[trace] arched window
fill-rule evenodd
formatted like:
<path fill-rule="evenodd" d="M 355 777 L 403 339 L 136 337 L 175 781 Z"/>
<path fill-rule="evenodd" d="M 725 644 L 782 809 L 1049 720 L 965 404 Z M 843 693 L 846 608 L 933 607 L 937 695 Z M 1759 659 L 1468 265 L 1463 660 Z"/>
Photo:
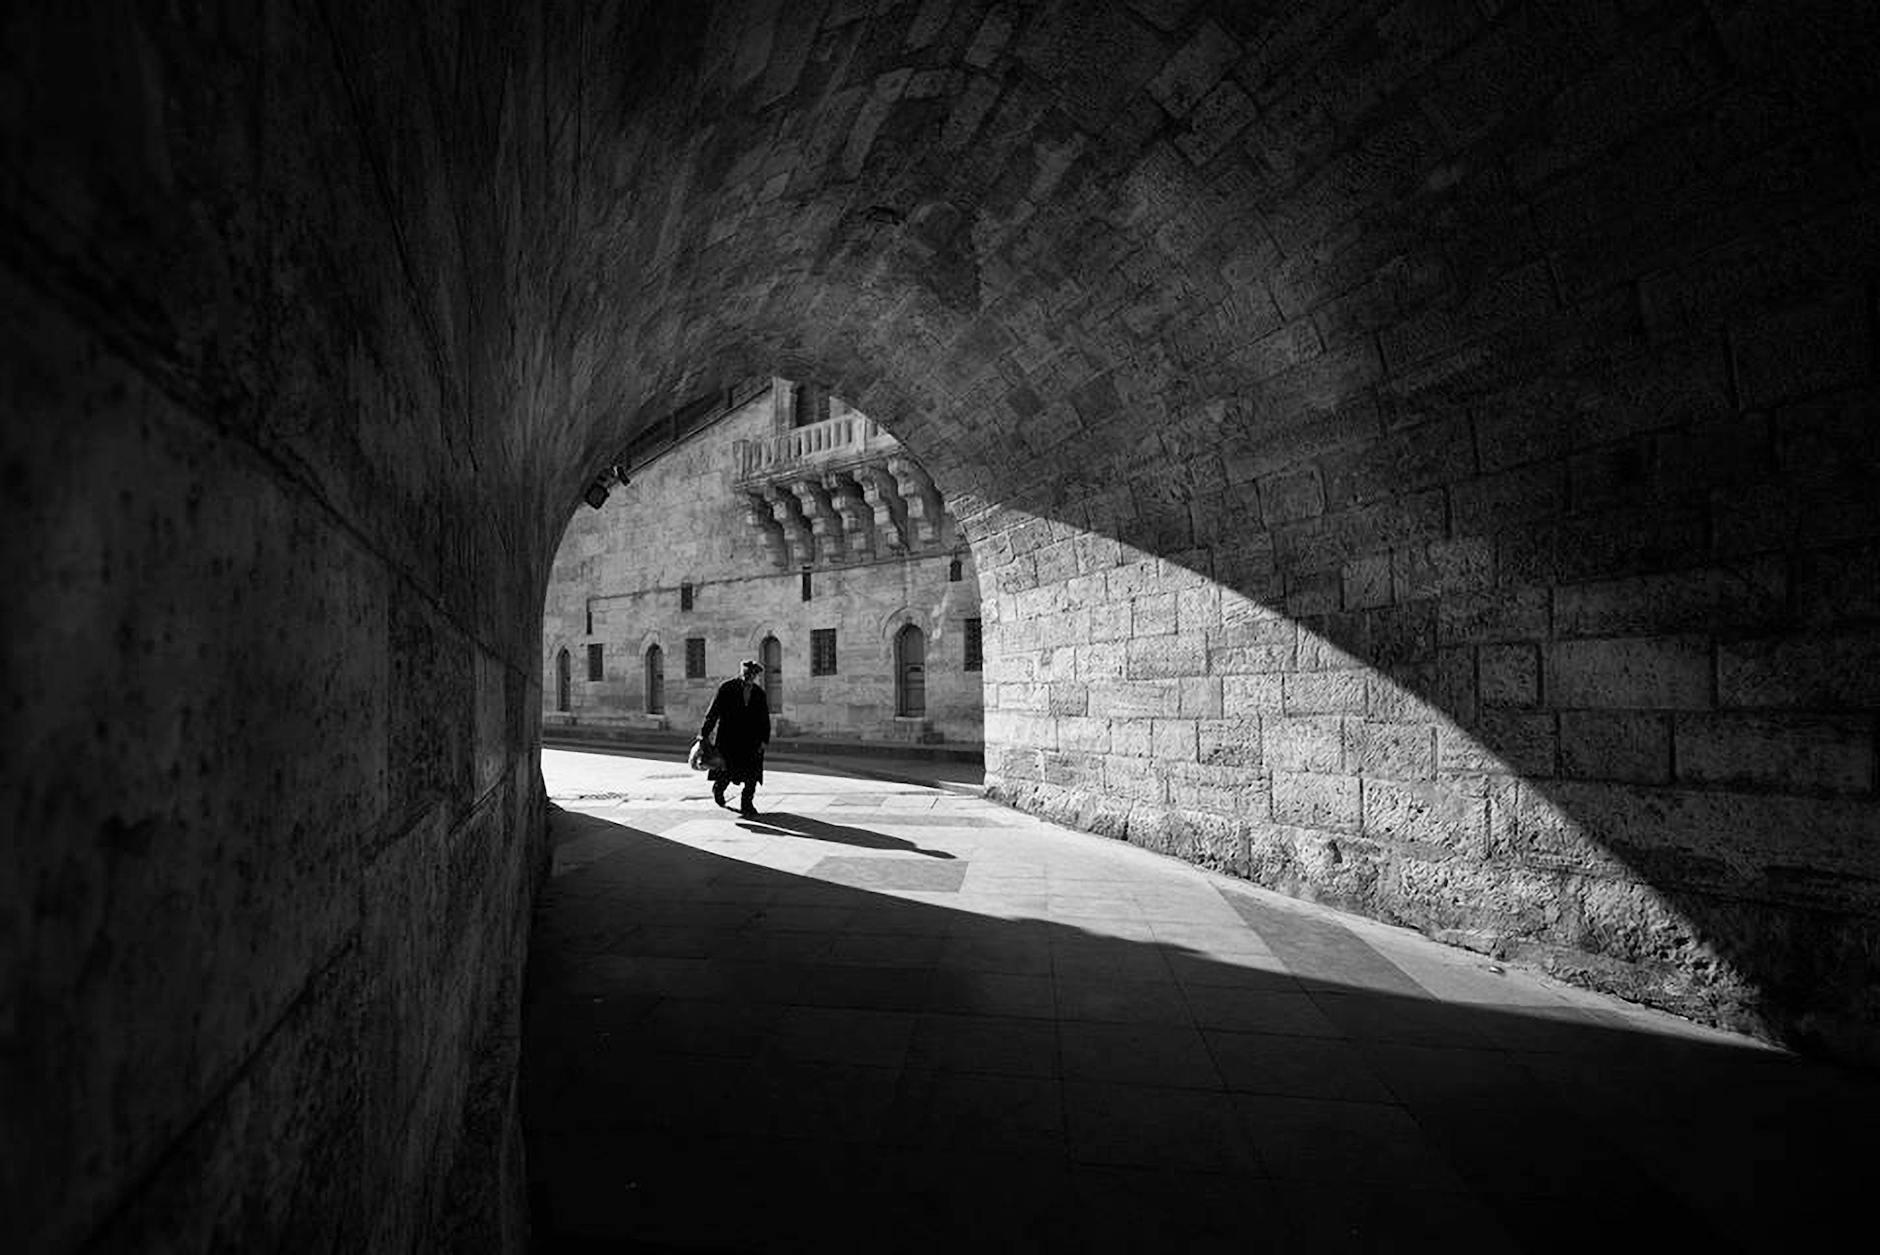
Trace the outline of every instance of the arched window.
<path fill-rule="evenodd" d="M 924 675 L 925 648 L 923 632 L 917 627 L 909 623 L 896 634 L 894 647 L 896 678 L 896 712 L 898 716 L 917 717 L 925 714 Z"/>
<path fill-rule="evenodd" d="M 571 658 L 568 650 L 564 648 L 559 651 L 556 661 L 556 711 L 566 712 L 571 709 Z"/>
<path fill-rule="evenodd" d="M 764 668 L 764 686 L 769 710 L 774 716 L 782 711 L 782 653 L 780 642 L 773 636 L 766 636 L 760 646 L 760 659 Z"/>
<path fill-rule="evenodd" d="M 646 714 L 662 714 L 664 710 L 663 689 L 663 651 L 660 646 L 654 645 L 648 648 L 645 658 L 645 688 Z"/>

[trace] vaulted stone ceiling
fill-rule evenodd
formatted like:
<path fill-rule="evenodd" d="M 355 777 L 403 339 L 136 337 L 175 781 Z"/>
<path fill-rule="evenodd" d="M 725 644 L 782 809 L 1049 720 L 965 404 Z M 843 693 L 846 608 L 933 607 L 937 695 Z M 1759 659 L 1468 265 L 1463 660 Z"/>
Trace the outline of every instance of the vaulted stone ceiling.
<path fill-rule="evenodd" d="M 1012 802 L 1703 1015 L 1874 1058 L 1876 605 L 1874 18 L 1863 5 L 1776 2 L 953 3 L 831 2 L 149 10 L 123 4 L 15 6 L 6 19 L 0 173 L 6 362 L 7 778 L 4 987 L 6 1200 L 41 1246 L 275 1234 L 316 1215 L 338 1245 L 406 1245 L 443 1215 L 514 1237 L 513 1016 L 542 820 L 534 761 L 538 614 L 549 556 L 581 489 L 643 423 L 753 372 L 816 380 L 885 424 L 924 464 L 972 540 L 987 602 L 989 780 Z"/>

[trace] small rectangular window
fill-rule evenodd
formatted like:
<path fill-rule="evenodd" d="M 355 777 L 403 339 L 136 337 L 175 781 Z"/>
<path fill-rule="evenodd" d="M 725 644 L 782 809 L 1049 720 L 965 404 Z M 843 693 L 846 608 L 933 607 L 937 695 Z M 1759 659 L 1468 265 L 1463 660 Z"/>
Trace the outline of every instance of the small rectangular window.
<path fill-rule="evenodd" d="M 591 682 L 601 681 L 604 677 L 603 646 L 600 642 L 587 645 L 588 674 L 587 678 Z"/>
<path fill-rule="evenodd" d="M 686 639 L 686 677 L 690 679 L 703 678 L 707 675 L 706 646 L 705 638 L 692 637 Z"/>
<path fill-rule="evenodd" d="M 982 636 L 982 620 L 976 617 L 963 620 L 963 670 L 970 672 L 983 671 Z"/>
<path fill-rule="evenodd" d="M 810 569 L 806 568 L 801 571 L 801 600 L 808 603 L 812 598 L 812 575 Z"/>
<path fill-rule="evenodd" d="M 836 629 L 814 629 L 811 634 L 811 675 L 832 675 L 837 673 L 837 636 Z"/>
<path fill-rule="evenodd" d="M 694 587 L 690 582 L 682 583 L 680 590 L 681 611 L 692 611 L 694 604 Z"/>

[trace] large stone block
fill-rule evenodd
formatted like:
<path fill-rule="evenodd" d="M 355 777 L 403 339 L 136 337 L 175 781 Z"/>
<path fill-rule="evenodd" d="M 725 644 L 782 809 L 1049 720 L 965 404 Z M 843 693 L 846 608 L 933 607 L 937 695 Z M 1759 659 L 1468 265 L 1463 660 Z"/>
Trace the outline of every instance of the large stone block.
<path fill-rule="evenodd" d="M 1436 734 L 1429 723 L 1383 723 L 1365 719 L 1347 719 L 1344 724 L 1346 760 L 1355 771 L 1369 779 L 1428 780 L 1434 775 L 1436 763 Z"/>
<path fill-rule="evenodd" d="M 1697 635 L 1586 641 L 1560 641 L 1547 646 L 1547 704 L 1562 709 L 1706 709 L 1714 703 L 1710 641 Z"/>
<path fill-rule="evenodd" d="M 1176 602 L 1174 593 L 1163 593 L 1134 598 L 1131 602 L 1131 640 L 1154 636 L 1172 636 L 1177 630 Z"/>
<path fill-rule="evenodd" d="M 1207 645 L 1205 635 L 1170 636 L 1147 639 L 1130 638 L 1127 646 L 1128 674 L 1131 680 L 1153 680 L 1207 675 Z"/>
<path fill-rule="evenodd" d="M 1632 874 L 1666 891 L 1706 891 L 1833 910 L 1867 912 L 1880 905 L 1880 896 L 1871 887 L 1880 871 L 1880 850 L 1871 839 L 1871 807 L 1863 800 L 1789 797 L 1714 789 L 1653 788 L 1561 782 L 1547 786 L 1547 797 L 1594 842 L 1630 867 Z"/>
<path fill-rule="evenodd" d="M 1554 590 L 1554 629 L 1561 637 L 1651 635 L 1724 627 L 1737 632 L 1761 626 L 1777 626 L 1787 615 L 1788 580 L 1785 564 L 1772 558 L 1729 566 L 1564 586 Z"/>
<path fill-rule="evenodd" d="M 1546 589 L 1522 587 L 1491 593 L 1458 595 L 1441 598 L 1437 607 L 1437 641 L 1443 645 L 1479 642 L 1538 640 L 1548 636 L 1550 596 Z"/>
<path fill-rule="evenodd" d="M 1645 784 L 1669 783 L 1671 776 L 1671 716 L 1653 713 L 1605 711 L 1565 711 L 1560 714 L 1560 742 L 1562 774 L 1570 778 L 1615 780 Z"/>
<path fill-rule="evenodd" d="M 1807 708 L 1826 709 L 1869 708 L 1880 704 L 1880 630 L 1866 627 L 1813 635 L 1725 641 L 1718 645 L 1718 688 L 1720 705 L 1733 708 Z"/>
<path fill-rule="evenodd" d="M 1487 843 L 1487 802 L 1482 798 L 1430 781 L 1396 781 L 1365 777 L 1362 792 L 1362 822 L 1365 836 L 1375 841 L 1476 855 L 1484 854 Z"/>
<path fill-rule="evenodd" d="M 1849 287 L 1823 300 L 1761 318 L 1733 336 L 1736 370 L 1745 405 L 1755 407 L 1807 397 L 1869 379 L 1873 360 L 1872 327 L 1867 301 L 1858 288 Z"/>
<path fill-rule="evenodd" d="M 1272 799 L 1273 817 L 1278 822 L 1304 828 L 1356 833 L 1362 826 L 1359 778 L 1351 776 L 1275 770 L 1272 776 Z"/>
<path fill-rule="evenodd" d="M 1177 680 L 1094 681 L 1089 686 L 1089 710 L 1092 716 L 1118 720 L 1148 717 L 1173 717 L 1180 714 L 1181 686 Z"/>
<path fill-rule="evenodd" d="M 1515 773 L 1539 781 L 1556 775 L 1558 737 L 1554 713 L 1484 709 L 1465 725 L 1443 724 L 1438 732 L 1439 759 L 1443 772 Z"/>
<path fill-rule="evenodd" d="M 1366 609 L 1390 604 L 1393 598 L 1392 573 L 1392 560 L 1389 554 L 1379 554 L 1346 563 L 1341 572 L 1343 588 L 1341 604 L 1344 609 L 1353 610 Z"/>
<path fill-rule="evenodd" d="M 1178 680 L 1178 713 L 1185 718 L 1219 718 L 1223 712 L 1223 680 L 1217 676 L 1202 676 Z"/>
<path fill-rule="evenodd" d="M 1533 706 L 1540 697 L 1539 652 L 1536 646 L 1529 644 L 1483 645 L 1478 651 L 1478 697 L 1485 706 Z"/>
<path fill-rule="evenodd" d="M 1287 717 L 1268 716 L 1262 719 L 1262 745 L 1266 763 L 1276 770 L 1320 772 L 1338 772 L 1344 764 L 1344 720 L 1333 716 Z"/>
<path fill-rule="evenodd" d="M 1151 753 L 1153 758 L 1173 763 L 1193 763 L 1198 761 L 1197 719 L 1154 719 L 1151 725 Z"/>
<path fill-rule="evenodd" d="M 1222 678 L 1224 709 L 1238 713 L 1280 714 L 1284 712 L 1284 682 L 1286 678 L 1283 674 L 1264 675 L 1229 675 Z"/>
<path fill-rule="evenodd" d="M 1872 722 L 1866 718 L 1726 713 L 1679 715 L 1675 722 L 1674 745 L 1677 777 L 1681 782 L 1751 786 L 1781 792 L 1871 793 L 1874 785 L 1875 749 Z"/>
<path fill-rule="evenodd" d="M 1366 708 L 1368 681 L 1367 672 L 1355 670 L 1298 672 L 1284 676 L 1284 712 L 1289 715 L 1332 714 L 1362 714 Z"/>
<path fill-rule="evenodd" d="M 1262 762 L 1261 739 L 1261 722 L 1257 715 L 1242 715 L 1236 717 L 1200 720 L 1197 726 L 1197 755 L 1200 763 L 1245 768 L 1258 768 Z"/>

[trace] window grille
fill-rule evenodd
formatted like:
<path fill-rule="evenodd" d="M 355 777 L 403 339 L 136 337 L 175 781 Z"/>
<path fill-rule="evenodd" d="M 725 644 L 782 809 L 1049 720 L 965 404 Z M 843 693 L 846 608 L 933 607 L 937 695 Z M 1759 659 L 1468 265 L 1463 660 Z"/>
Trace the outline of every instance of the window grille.
<path fill-rule="evenodd" d="M 597 682 L 604 679 L 603 646 L 600 642 L 587 645 L 588 677 L 589 682 Z"/>
<path fill-rule="evenodd" d="M 982 634 L 982 620 L 976 617 L 963 620 L 963 670 L 970 672 L 983 671 Z"/>
<path fill-rule="evenodd" d="M 691 637 L 686 639 L 686 678 L 691 679 L 703 678 L 707 674 L 705 638 Z"/>
<path fill-rule="evenodd" d="M 811 674 L 816 676 L 837 674 L 837 629 L 812 629 L 811 638 Z"/>
<path fill-rule="evenodd" d="M 690 583 L 681 583 L 680 592 L 681 611 L 691 611 L 694 606 L 694 586 Z"/>

